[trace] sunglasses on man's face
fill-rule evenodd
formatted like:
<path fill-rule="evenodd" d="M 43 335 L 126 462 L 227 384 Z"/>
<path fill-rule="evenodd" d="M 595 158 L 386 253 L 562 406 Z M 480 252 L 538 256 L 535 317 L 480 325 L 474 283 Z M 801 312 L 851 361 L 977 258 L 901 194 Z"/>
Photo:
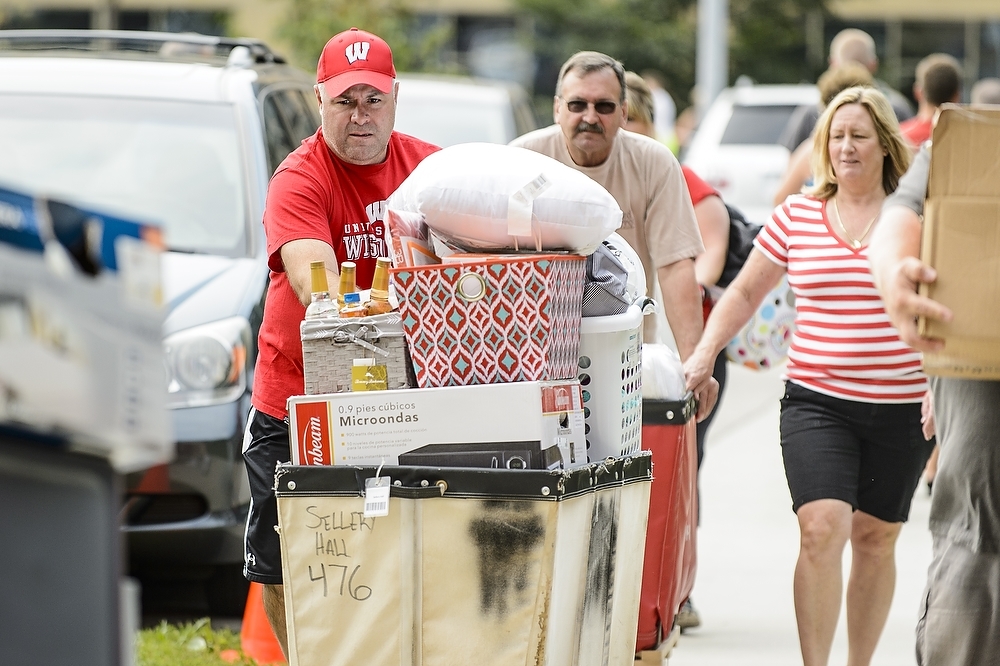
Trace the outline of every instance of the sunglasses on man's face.
<path fill-rule="evenodd" d="M 610 115 L 614 113 L 618 107 L 617 103 L 610 101 L 600 101 L 593 103 L 594 110 L 601 115 Z M 585 112 L 591 103 L 583 100 L 570 100 L 565 102 L 567 109 L 573 113 L 580 113 Z"/>

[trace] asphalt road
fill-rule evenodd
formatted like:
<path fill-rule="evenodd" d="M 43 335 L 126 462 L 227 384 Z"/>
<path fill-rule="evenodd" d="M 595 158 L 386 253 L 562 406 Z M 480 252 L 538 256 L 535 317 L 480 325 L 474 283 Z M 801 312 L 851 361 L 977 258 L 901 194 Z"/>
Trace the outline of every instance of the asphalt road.
<path fill-rule="evenodd" d="M 778 432 L 778 402 L 782 393 L 780 371 L 756 372 L 730 365 L 730 382 L 712 429 L 701 473 L 702 512 L 698 538 L 698 573 L 692 597 L 701 617 L 702 625 L 683 634 L 669 661 L 670 666 L 792 666 L 801 664 L 792 600 L 792 574 L 798 550 L 798 532 L 782 468 Z M 897 546 L 897 586 L 888 622 L 872 662 L 873 666 L 913 666 L 914 662 L 914 628 L 931 552 L 931 540 L 927 525 L 929 495 L 922 483 L 915 493 L 909 521 L 903 528 Z M 842 608 L 830 664 L 846 664 L 846 624 Z M 845 581 L 850 561 L 849 546 L 844 558 Z"/>

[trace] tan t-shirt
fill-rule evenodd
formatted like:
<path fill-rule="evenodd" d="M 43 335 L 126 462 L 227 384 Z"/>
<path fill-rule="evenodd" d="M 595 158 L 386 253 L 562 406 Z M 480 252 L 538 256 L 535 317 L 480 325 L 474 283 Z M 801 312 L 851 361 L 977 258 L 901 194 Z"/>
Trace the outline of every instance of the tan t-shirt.
<path fill-rule="evenodd" d="M 596 167 L 580 167 L 573 162 L 560 127 L 553 125 L 516 138 L 511 145 L 530 149 L 553 158 L 589 176 L 610 192 L 623 211 L 622 227 L 617 231 L 635 250 L 643 263 L 648 295 L 653 294 L 657 269 L 682 259 L 693 258 L 705 251 L 680 165 L 668 148 L 651 138 L 619 129 L 608 159 Z M 663 299 L 670 299 L 670 294 L 664 294 Z"/>

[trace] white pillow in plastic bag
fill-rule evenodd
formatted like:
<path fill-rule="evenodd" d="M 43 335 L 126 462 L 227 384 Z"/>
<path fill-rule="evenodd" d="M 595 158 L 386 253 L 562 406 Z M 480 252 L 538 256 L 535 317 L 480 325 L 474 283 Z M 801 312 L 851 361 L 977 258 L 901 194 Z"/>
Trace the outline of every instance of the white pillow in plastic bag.
<path fill-rule="evenodd" d="M 446 240 L 468 251 L 525 250 L 563 250 L 586 255 L 620 226 L 623 212 L 609 192 L 586 175 L 549 157 L 527 149 L 496 144 L 468 143 L 448 147 L 425 158 L 387 201 L 387 208 L 422 213 L 429 228 Z"/>
<path fill-rule="evenodd" d="M 643 343 L 642 348 L 641 370 L 642 394 L 643 399 L 678 400 L 684 397 L 686 390 L 686 383 L 684 375 L 683 365 L 677 353 L 668 345 L 660 343 Z"/>

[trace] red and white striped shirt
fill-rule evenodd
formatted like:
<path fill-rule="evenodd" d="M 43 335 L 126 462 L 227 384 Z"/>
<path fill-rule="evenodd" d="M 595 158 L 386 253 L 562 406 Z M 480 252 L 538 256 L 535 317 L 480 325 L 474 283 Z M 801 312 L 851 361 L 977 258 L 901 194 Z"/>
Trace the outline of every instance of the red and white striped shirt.
<path fill-rule="evenodd" d="M 928 387 L 927 377 L 922 373 L 922 355 L 904 343 L 890 322 L 874 284 L 867 256 L 867 247 L 855 250 L 838 237 L 831 228 L 824 202 L 805 195 L 791 195 L 775 212 L 755 240 L 755 246 L 771 260 L 787 269 L 788 281 L 796 300 L 795 331 L 791 341 L 785 378 L 821 393 L 848 400 L 882 403 L 920 402 Z"/>

